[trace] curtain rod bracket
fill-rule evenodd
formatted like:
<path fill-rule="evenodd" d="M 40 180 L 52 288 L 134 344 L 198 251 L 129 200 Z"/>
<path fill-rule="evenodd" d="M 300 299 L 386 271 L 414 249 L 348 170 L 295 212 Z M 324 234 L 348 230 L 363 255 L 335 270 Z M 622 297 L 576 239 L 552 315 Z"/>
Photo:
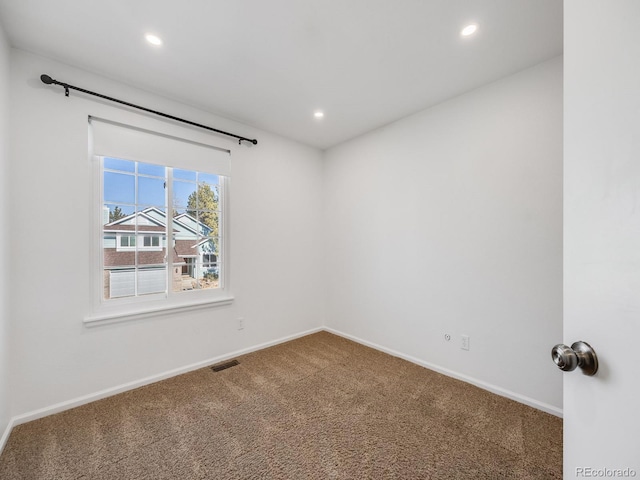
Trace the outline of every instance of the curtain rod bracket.
<path fill-rule="evenodd" d="M 52 84 L 62 86 L 65 91 L 65 97 L 69 97 L 69 90 L 72 89 L 107 100 L 154 114 L 166 118 L 184 123 L 218 133 L 224 135 L 233 137 L 239 139 L 239 145 L 242 145 L 242 141 L 247 141 L 255 145 L 258 143 L 257 139 L 251 139 L 220 130 L 214 128 L 177 117 L 134 104 L 101 94 L 80 88 L 54 79 L 48 75 L 43 74 L 39 77 L 43 83 L 48 85 Z"/>

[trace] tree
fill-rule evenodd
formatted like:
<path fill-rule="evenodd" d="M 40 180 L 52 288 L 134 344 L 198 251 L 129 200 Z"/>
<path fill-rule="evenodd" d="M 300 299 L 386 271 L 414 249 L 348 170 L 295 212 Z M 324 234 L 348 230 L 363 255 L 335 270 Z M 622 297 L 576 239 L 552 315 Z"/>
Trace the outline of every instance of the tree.
<path fill-rule="evenodd" d="M 114 210 L 109 210 L 109 223 L 111 223 L 120 219 L 126 216 L 126 214 L 124 214 L 119 206 L 115 206 Z"/>
<path fill-rule="evenodd" d="M 195 218 L 202 223 L 208 226 L 211 230 L 209 237 L 218 237 L 219 233 L 219 223 L 218 202 L 219 200 L 217 191 L 212 189 L 210 185 L 203 183 L 198 185 L 197 190 L 189 195 L 187 203 L 187 208 L 186 213 Z"/>

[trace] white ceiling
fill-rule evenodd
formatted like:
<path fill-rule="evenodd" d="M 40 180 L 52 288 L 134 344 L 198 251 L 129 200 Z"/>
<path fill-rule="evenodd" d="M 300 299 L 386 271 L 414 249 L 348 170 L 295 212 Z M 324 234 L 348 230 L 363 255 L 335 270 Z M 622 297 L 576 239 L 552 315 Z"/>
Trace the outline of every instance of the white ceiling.
<path fill-rule="evenodd" d="M 562 0 L 137 0 L 0 0 L 0 19 L 13 46 L 38 53 L 251 125 L 324 149 L 489 82 L 563 53 Z M 471 38 L 461 38 L 460 29 L 472 21 L 480 26 L 478 32 Z M 159 48 L 148 45 L 142 36 L 149 31 L 162 37 L 164 45 Z M 316 108 L 325 111 L 324 120 L 313 119 Z M 74 85 L 73 78 L 60 80 Z M 78 85 L 90 90 L 92 85 Z"/>

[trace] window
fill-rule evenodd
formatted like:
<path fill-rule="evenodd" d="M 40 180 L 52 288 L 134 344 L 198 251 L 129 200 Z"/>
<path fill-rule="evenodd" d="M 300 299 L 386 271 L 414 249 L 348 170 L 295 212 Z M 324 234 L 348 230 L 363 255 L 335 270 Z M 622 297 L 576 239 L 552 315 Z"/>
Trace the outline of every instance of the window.
<path fill-rule="evenodd" d="M 132 235 L 125 233 L 116 233 L 116 239 L 117 251 L 132 251 L 136 250 L 136 245 L 138 250 L 156 250 L 158 251 L 162 249 L 159 235 Z M 108 210 L 110 218 L 115 217 L 107 204 L 104 209 Z"/>
<path fill-rule="evenodd" d="M 159 247 L 160 243 L 159 242 L 160 239 L 159 236 L 143 236 L 143 248 L 147 249 L 150 248 Z"/>
<path fill-rule="evenodd" d="M 107 157 L 101 160 L 102 182 L 102 204 L 107 222 L 103 226 L 103 284 L 104 300 L 165 293 L 168 289 L 175 293 L 204 289 L 220 289 L 219 266 L 217 259 L 220 254 L 221 181 L 218 175 Z"/>
<path fill-rule="evenodd" d="M 91 119 L 96 169 L 99 180 L 100 203 L 99 250 L 99 301 L 96 309 L 118 307 L 124 312 L 133 305 L 151 305 L 155 309 L 225 298 L 229 300 L 228 285 L 226 200 L 228 193 L 228 153 L 211 147 L 95 119 Z M 222 153 L 227 163 L 219 161 Z M 196 162 L 189 154 L 196 155 Z"/>
<path fill-rule="evenodd" d="M 120 247 L 124 248 L 128 248 L 129 247 L 134 248 L 136 244 L 135 242 L 136 238 L 135 236 L 129 235 L 124 235 L 120 236 L 120 241 L 119 243 Z"/>
<path fill-rule="evenodd" d="M 204 265 L 211 265 L 216 263 L 216 258 L 217 258 L 215 254 L 203 254 L 203 258 L 202 260 Z"/>

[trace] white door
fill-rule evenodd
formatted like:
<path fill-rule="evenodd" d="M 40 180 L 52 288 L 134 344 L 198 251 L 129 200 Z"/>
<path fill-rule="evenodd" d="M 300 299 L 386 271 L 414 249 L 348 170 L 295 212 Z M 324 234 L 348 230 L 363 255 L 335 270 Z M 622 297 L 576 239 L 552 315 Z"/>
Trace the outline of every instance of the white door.
<path fill-rule="evenodd" d="M 593 377 L 583 376 L 579 370 L 564 374 L 564 478 L 640 478 L 640 126 L 640 0 L 565 0 L 564 107 L 564 344 L 582 339 L 592 345 L 599 357 L 600 371 Z"/>

